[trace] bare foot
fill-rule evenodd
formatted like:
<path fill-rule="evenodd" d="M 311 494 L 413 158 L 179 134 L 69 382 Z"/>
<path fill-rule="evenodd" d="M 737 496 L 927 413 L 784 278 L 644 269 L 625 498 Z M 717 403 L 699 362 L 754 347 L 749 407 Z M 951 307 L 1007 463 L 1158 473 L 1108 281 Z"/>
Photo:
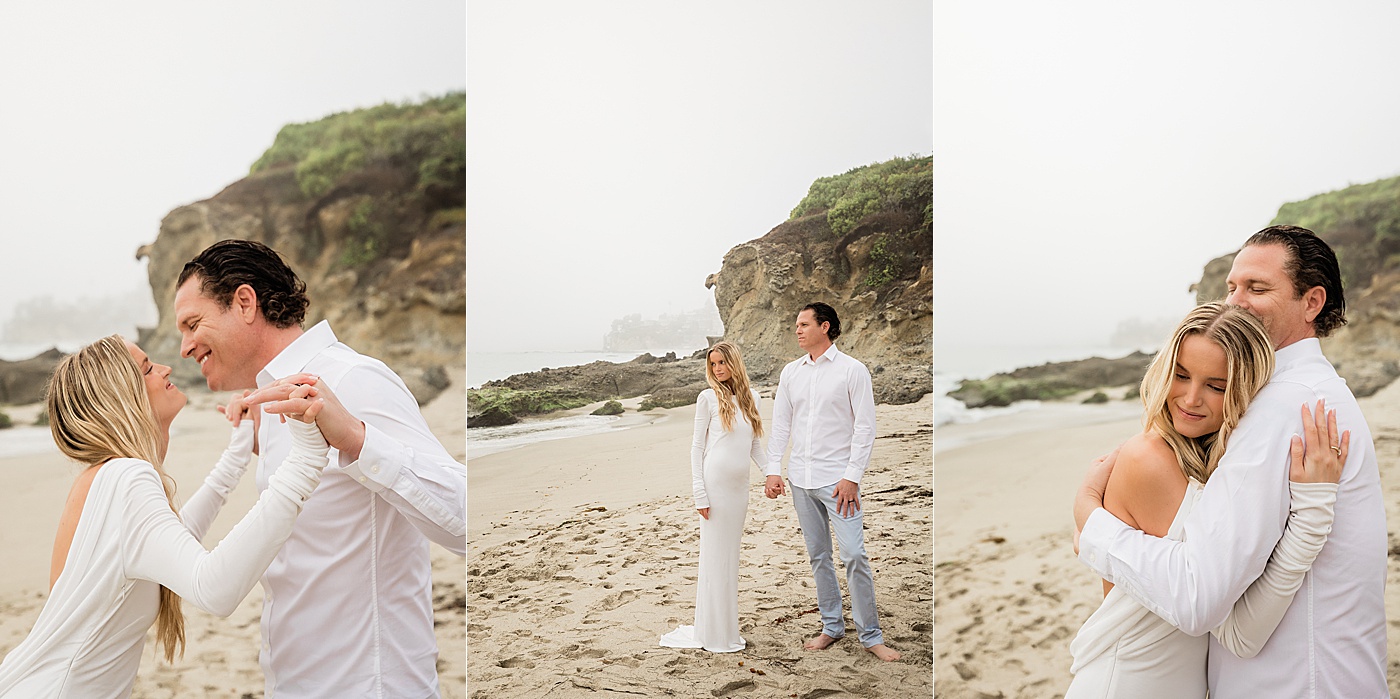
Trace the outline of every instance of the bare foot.
<path fill-rule="evenodd" d="M 888 662 L 897 661 L 902 657 L 900 653 L 894 650 L 889 648 L 883 644 L 876 644 L 865 649 L 882 660 Z"/>
<path fill-rule="evenodd" d="M 804 649 L 809 650 L 823 650 L 835 643 L 838 639 L 831 637 L 823 632 L 822 634 L 809 640 L 804 643 Z"/>

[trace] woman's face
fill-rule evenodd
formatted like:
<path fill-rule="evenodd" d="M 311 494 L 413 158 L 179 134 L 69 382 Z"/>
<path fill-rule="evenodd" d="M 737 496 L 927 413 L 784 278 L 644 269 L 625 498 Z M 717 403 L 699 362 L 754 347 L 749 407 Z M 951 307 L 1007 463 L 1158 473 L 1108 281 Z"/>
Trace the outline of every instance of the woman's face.
<path fill-rule="evenodd" d="M 163 426 L 168 426 L 174 418 L 187 402 L 187 397 L 168 380 L 171 370 L 169 366 L 154 364 L 144 351 L 131 342 L 127 342 L 127 347 L 142 374 L 144 385 L 157 422 Z"/>
<path fill-rule="evenodd" d="M 717 381 L 722 383 L 729 381 L 732 374 L 729 366 L 723 354 L 718 351 L 712 351 L 708 356 L 709 365 L 711 370 Z"/>
<path fill-rule="evenodd" d="M 1211 434 L 1219 430 L 1223 423 L 1223 405 L 1227 382 L 1227 361 L 1224 348 L 1199 333 L 1184 337 L 1177 354 L 1177 363 L 1167 401 L 1175 430 L 1186 437 L 1195 438 Z"/>

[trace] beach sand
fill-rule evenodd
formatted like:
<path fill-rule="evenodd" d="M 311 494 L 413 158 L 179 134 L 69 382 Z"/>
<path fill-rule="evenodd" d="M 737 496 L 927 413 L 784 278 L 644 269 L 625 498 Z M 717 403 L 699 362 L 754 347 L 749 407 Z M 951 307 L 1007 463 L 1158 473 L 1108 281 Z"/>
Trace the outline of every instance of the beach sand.
<path fill-rule="evenodd" d="M 1102 599 L 1101 580 L 1075 558 L 1071 545 L 1073 496 L 1089 463 L 1140 429 L 1140 412 L 1118 403 L 1090 412 L 1053 405 L 1046 409 L 994 418 L 983 424 L 942 426 L 937 430 L 934 441 L 967 445 L 937 452 L 935 506 L 936 696 L 949 699 L 1006 697 L 1061 698 L 1071 679 L 1068 644 Z M 1386 595 L 1388 624 L 1400 622 L 1400 507 L 1400 385 L 1394 385 L 1360 402 L 1375 439 L 1392 545 Z M 1390 632 L 1390 692 L 1400 696 L 1400 633 Z M 987 441 L 974 441 L 989 434 L 1000 435 Z"/>
<path fill-rule="evenodd" d="M 810 570 L 790 499 L 764 499 L 759 471 L 755 467 L 740 569 L 738 614 L 747 649 L 730 655 L 659 647 L 658 638 L 678 625 L 693 623 L 699 518 L 691 500 L 689 458 L 694 406 L 648 412 L 627 429 L 536 444 L 473 459 L 469 464 L 468 671 L 472 698 L 591 696 L 602 691 L 638 696 L 865 697 L 927 697 L 932 691 L 931 398 L 916 404 L 877 407 L 878 434 L 871 466 L 863 480 L 867 553 L 871 559 L 886 644 L 904 654 L 901 662 L 885 664 L 861 648 L 848 619 L 849 636 L 827 651 L 803 651 L 801 640 L 820 631 Z M 770 416 L 771 400 L 764 399 L 763 415 Z"/>
<path fill-rule="evenodd" d="M 8 475 L 6 491 L 0 498 L 0 550 L 5 551 L 6 564 L 0 567 L 0 653 L 6 653 L 26 636 L 46 599 L 51 553 L 59 514 L 79 467 L 53 449 L 43 454 L 0 458 L 0 472 Z M 171 666 L 158 659 L 153 633 L 149 636 L 132 696 L 138 699 L 166 699 L 198 697 L 262 698 L 263 678 L 258 662 L 261 585 L 257 585 L 231 616 L 224 620 L 185 603 L 186 654 Z M 465 560 L 432 543 L 435 625 L 439 648 L 438 673 L 443 698 L 465 698 Z M 178 484 L 177 497 L 182 502 L 195 492 L 227 444 L 230 428 L 215 408 L 218 395 L 197 392 L 172 426 L 171 446 L 165 463 Z M 448 370 L 453 385 L 422 410 L 429 425 L 455 459 L 465 460 L 465 397 L 464 370 Z M 211 548 L 240 520 L 258 498 L 252 472 L 245 475 L 209 531 L 204 543 Z M 41 406 L 5 408 L 18 425 L 31 425 Z"/>

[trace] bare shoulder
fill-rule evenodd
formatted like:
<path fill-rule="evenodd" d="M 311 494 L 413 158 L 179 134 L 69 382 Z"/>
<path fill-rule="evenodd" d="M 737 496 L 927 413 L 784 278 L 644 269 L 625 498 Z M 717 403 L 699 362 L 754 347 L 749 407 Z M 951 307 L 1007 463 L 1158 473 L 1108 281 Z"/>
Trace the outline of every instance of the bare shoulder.
<path fill-rule="evenodd" d="M 1106 489 L 1104 501 L 1106 508 L 1124 522 L 1154 536 L 1165 536 L 1185 493 L 1187 481 L 1170 446 L 1160 436 L 1150 432 L 1143 432 L 1131 438 L 1121 446 Z"/>

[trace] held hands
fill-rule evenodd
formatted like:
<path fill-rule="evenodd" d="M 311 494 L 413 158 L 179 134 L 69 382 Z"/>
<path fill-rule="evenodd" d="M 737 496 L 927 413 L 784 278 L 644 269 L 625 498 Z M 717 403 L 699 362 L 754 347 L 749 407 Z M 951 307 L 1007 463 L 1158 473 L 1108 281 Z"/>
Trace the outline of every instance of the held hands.
<path fill-rule="evenodd" d="M 252 391 L 245 390 L 240 394 L 235 394 L 227 406 L 222 405 L 216 406 L 218 411 L 230 422 L 234 429 L 234 435 L 231 439 L 229 448 L 243 454 L 245 459 L 250 454 L 258 454 L 257 432 L 260 426 L 260 414 L 248 406 L 246 398 Z M 238 429 L 243 419 L 251 419 L 252 423 L 250 435 L 245 442 L 242 438 L 243 432 Z"/>
<path fill-rule="evenodd" d="M 316 375 L 301 373 L 287 376 L 249 394 L 243 399 L 249 406 L 262 405 L 265 412 L 279 415 L 284 422 L 287 417 L 304 422 L 315 422 L 331 447 L 337 448 L 342 456 L 350 461 L 358 460 L 365 438 L 365 424 L 351 415 L 329 388 Z"/>
<path fill-rule="evenodd" d="M 1085 478 L 1076 494 L 1074 505 L 1075 531 L 1073 537 L 1073 549 L 1077 555 L 1079 551 L 1079 538 L 1086 521 L 1094 511 L 1102 506 L 1107 484 L 1119 450 L 1115 448 L 1112 452 L 1096 459 L 1087 472 Z"/>
<path fill-rule="evenodd" d="M 769 475 L 766 479 L 764 492 L 766 497 L 770 499 L 774 499 L 781 495 L 785 494 L 785 487 L 782 477 L 777 475 Z"/>
<path fill-rule="evenodd" d="M 1343 432 L 1339 441 L 1335 410 L 1325 410 L 1324 401 L 1318 400 L 1311 414 L 1307 405 L 1302 404 L 1303 431 L 1305 436 L 1293 435 L 1290 444 L 1290 481 L 1303 483 L 1338 483 L 1349 451 L 1350 430 Z"/>

